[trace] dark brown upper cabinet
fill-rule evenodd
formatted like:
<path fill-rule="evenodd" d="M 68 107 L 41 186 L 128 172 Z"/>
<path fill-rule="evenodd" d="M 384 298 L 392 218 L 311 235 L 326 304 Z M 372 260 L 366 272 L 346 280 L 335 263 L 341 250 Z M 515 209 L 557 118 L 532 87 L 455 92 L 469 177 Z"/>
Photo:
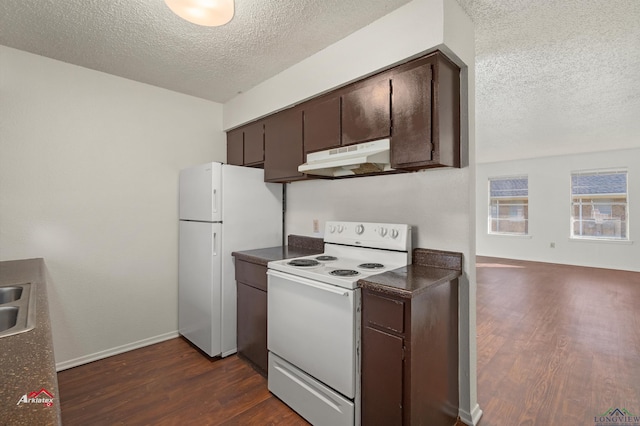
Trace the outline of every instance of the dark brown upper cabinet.
<path fill-rule="evenodd" d="M 303 112 L 301 108 L 291 108 L 269 116 L 265 121 L 265 182 L 288 182 L 305 178 L 304 174 L 298 171 L 298 166 L 303 163 Z"/>
<path fill-rule="evenodd" d="M 242 127 L 228 132 L 227 135 L 227 163 L 233 165 L 244 166 L 244 133 Z"/>
<path fill-rule="evenodd" d="M 288 182 L 308 178 L 298 171 L 298 166 L 305 162 L 307 153 L 386 138 L 391 140 L 391 166 L 398 171 L 409 171 L 438 167 L 460 167 L 460 69 L 440 52 L 436 52 L 391 68 L 361 80 L 229 132 L 227 136 L 228 163 L 265 168 L 265 182 Z"/>
<path fill-rule="evenodd" d="M 264 163 L 265 159 L 265 150 L 264 127 L 263 121 L 259 121 L 250 124 L 244 127 L 244 165 L 256 165 Z"/>
<path fill-rule="evenodd" d="M 460 167 L 460 69 L 440 53 L 436 52 L 422 59 L 408 63 L 395 69 L 391 78 L 392 92 L 392 118 L 391 159 L 392 167 L 397 169 L 412 170 L 443 166 Z"/>
<path fill-rule="evenodd" d="M 391 97 L 390 82 L 388 77 L 374 76 L 354 85 L 342 95 L 342 145 L 349 145 L 389 137 L 391 130 Z"/>
<path fill-rule="evenodd" d="M 264 151 L 264 121 L 260 120 L 230 131 L 227 134 L 227 163 L 235 165 L 260 167 L 263 165 L 265 156 Z"/>
<path fill-rule="evenodd" d="M 304 122 L 303 131 L 304 149 L 305 153 L 313 152 L 336 147 L 341 146 L 341 98 L 338 96 L 327 98 L 322 98 L 317 101 L 311 101 L 303 105 L 303 112 Z"/>

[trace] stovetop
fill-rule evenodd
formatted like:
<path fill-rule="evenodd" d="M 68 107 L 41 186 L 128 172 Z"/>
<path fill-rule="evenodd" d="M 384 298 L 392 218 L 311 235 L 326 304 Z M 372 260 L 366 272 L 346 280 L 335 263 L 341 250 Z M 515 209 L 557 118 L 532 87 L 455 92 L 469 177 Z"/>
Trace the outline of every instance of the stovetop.
<path fill-rule="evenodd" d="M 378 274 L 405 266 L 411 263 L 411 228 L 407 225 L 342 222 L 327 222 L 326 227 L 324 253 L 315 255 L 269 262 L 268 267 L 271 269 L 350 289 L 357 288 L 357 280 L 373 275 Z"/>

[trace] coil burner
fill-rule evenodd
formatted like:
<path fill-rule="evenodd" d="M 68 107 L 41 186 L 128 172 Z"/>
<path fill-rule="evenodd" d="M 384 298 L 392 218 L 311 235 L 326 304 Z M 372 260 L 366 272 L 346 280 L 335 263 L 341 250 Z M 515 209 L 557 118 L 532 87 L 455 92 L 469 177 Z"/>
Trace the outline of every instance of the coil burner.
<path fill-rule="evenodd" d="M 380 263 L 365 263 L 358 265 L 359 268 L 366 269 L 383 269 L 384 267 L 384 265 Z"/>
<path fill-rule="evenodd" d="M 294 259 L 287 263 L 289 265 L 299 267 L 310 267 L 317 266 L 320 264 L 317 260 L 309 259 Z"/>
<path fill-rule="evenodd" d="M 344 269 L 337 269 L 330 272 L 331 275 L 342 277 L 347 277 L 359 275 L 359 272 L 355 271 L 356 270 Z"/>
<path fill-rule="evenodd" d="M 315 259 L 319 261 L 334 261 L 338 259 L 337 257 L 328 255 L 322 255 L 315 258 Z"/>

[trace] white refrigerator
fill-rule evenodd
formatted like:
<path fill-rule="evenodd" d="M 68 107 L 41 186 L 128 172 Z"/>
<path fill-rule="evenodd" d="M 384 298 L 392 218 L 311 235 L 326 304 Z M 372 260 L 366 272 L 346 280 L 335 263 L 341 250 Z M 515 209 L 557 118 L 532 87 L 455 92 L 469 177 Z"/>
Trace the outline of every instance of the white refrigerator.
<path fill-rule="evenodd" d="M 236 287 L 234 262 L 231 255 L 233 251 L 255 249 L 281 245 L 283 231 L 282 184 L 264 183 L 264 170 L 217 163 L 209 163 L 182 170 L 179 177 L 179 266 L 178 319 L 179 333 L 185 337 L 211 357 L 220 356 L 224 357 L 236 353 Z"/>

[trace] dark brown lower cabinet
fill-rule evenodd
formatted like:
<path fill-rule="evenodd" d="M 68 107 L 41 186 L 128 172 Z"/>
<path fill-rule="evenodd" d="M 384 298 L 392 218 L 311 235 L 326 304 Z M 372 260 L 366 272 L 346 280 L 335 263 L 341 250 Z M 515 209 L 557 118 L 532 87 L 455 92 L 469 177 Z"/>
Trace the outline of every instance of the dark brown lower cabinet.
<path fill-rule="evenodd" d="M 236 259 L 237 303 L 237 346 L 239 355 L 253 364 L 259 372 L 266 376 L 268 370 L 267 337 L 267 268 L 264 266 Z"/>
<path fill-rule="evenodd" d="M 458 284 L 457 280 L 434 286 L 414 296 L 400 297 L 363 288 L 362 371 L 362 425 L 406 425 L 451 426 L 455 424 L 458 412 Z"/>
<path fill-rule="evenodd" d="M 263 291 L 242 283 L 237 283 L 237 289 L 238 299 L 241 303 L 238 304 L 238 352 L 245 358 L 249 360 L 265 374 L 267 370 L 267 337 L 266 333 L 267 315 L 267 292 Z"/>
<path fill-rule="evenodd" d="M 375 374 L 364 374 L 362 378 L 363 395 L 366 400 L 365 407 L 375 407 L 375 409 L 362 410 L 362 425 L 402 425 L 403 348 L 404 344 L 402 337 L 392 335 L 370 327 L 365 327 L 363 331 L 363 339 L 367 344 L 367 348 L 373 348 L 362 355 L 362 371 L 375 372 Z M 377 389 L 384 389 L 384 392 L 374 391 Z"/>

